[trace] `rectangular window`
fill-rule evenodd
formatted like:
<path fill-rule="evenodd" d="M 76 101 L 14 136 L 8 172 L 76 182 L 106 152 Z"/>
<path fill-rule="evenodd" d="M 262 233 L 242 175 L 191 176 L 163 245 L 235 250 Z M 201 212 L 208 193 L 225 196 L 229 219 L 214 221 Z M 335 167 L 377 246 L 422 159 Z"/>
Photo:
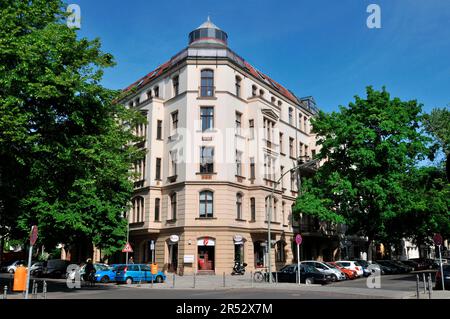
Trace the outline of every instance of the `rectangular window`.
<path fill-rule="evenodd" d="M 306 145 L 304 145 L 304 155 L 307 157 L 309 157 L 309 153 L 308 146 Z"/>
<path fill-rule="evenodd" d="M 288 111 L 289 123 L 291 125 L 293 125 L 293 109 L 290 107 Z"/>
<path fill-rule="evenodd" d="M 200 193 L 200 208 L 199 217 L 202 218 L 212 218 L 213 216 L 213 193 L 210 191 L 204 191 Z"/>
<path fill-rule="evenodd" d="M 236 112 L 235 117 L 236 115 L 235 122 L 236 134 L 241 135 L 241 124 L 242 114 L 238 112 Z"/>
<path fill-rule="evenodd" d="M 172 220 L 176 220 L 177 210 L 177 197 L 175 192 L 174 194 L 172 194 L 170 198 L 171 208 L 171 218 Z"/>
<path fill-rule="evenodd" d="M 208 147 L 202 146 L 200 150 L 200 173 L 213 173 L 214 171 L 214 148 L 212 147 Z"/>
<path fill-rule="evenodd" d="M 316 150 L 314 148 L 312 151 L 311 149 L 311 154 L 313 158 L 314 158 L 316 154 Z"/>
<path fill-rule="evenodd" d="M 160 200 L 161 199 L 157 198 L 155 200 L 155 215 L 154 220 L 156 221 L 160 221 Z"/>
<path fill-rule="evenodd" d="M 280 169 L 280 174 L 281 172 L 280 176 L 283 176 L 284 172 L 284 166 L 281 166 Z M 284 177 L 282 177 L 280 183 L 281 183 L 281 187 L 284 188 Z"/>
<path fill-rule="evenodd" d="M 239 192 L 236 197 L 236 213 L 237 219 L 242 219 L 242 196 Z"/>
<path fill-rule="evenodd" d="M 202 70 L 201 73 L 201 96 L 204 97 L 210 97 L 214 96 L 214 74 L 212 70 Z"/>
<path fill-rule="evenodd" d="M 214 108 L 212 107 L 201 107 L 200 109 L 200 113 L 202 129 L 203 132 L 207 130 L 209 130 L 213 128 L 214 112 Z"/>
<path fill-rule="evenodd" d="M 159 98 L 159 87 L 157 86 L 155 87 L 154 88 L 154 96 L 158 98 Z"/>
<path fill-rule="evenodd" d="M 179 93 L 179 76 L 175 76 L 172 80 L 174 93 L 174 96 L 177 96 Z"/>
<path fill-rule="evenodd" d="M 290 176 L 291 174 L 291 191 L 294 192 L 296 191 L 296 173 L 295 171 L 291 171 Z"/>
<path fill-rule="evenodd" d="M 161 158 L 156 158 L 156 174 L 155 179 L 157 180 L 161 180 Z"/>
<path fill-rule="evenodd" d="M 255 178 L 255 164 L 253 156 L 251 159 L 250 157 L 250 179 L 254 180 Z"/>
<path fill-rule="evenodd" d="M 301 141 L 299 144 L 299 154 L 301 158 L 304 154 L 303 151 L 303 145 L 304 145 Z"/>
<path fill-rule="evenodd" d="M 236 175 L 241 176 L 242 176 L 242 152 L 238 151 L 236 151 Z"/>
<path fill-rule="evenodd" d="M 162 140 L 162 122 L 163 121 L 159 120 L 157 122 L 157 138 L 158 140 Z"/>
<path fill-rule="evenodd" d="M 255 198 L 252 197 L 250 200 L 251 208 L 251 221 L 255 221 L 256 219 L 256 205 Z"/>
<path fill-rule="evenodd" d="M 308 118 L 306 117 L 304 117 L 304 131 L 307 133 L 309 133 L 309 131 Z"/>
<path fill-rule="evenodd" d="M 254 138 L 254 120 L 252 119 L 253 120 L 249 120 L 249 131 L 250 129 L 249 136 L 250 134 L 249 138 L 252 139 Z"/>
<path fill-rule="evenodd" d="M 177 151 L 175 150 L 170 152 L 171 167 L 171 171 L 170 176 L 173 176 L 177 175 Z"/>
<path fill-rule="evenodd" d="M 281 153 L 285 152 L 283 150 L 283 133 L 279 133 L 279 145 L 280 153 Z"/>
<path fill-rule="evenodd" d="M 241 93 L 241 78 L 237 76 L 236 79 L 235 87 L 236 91 L 236 96 L 239 97 L 240 97 Z"/>
<path fill-rule="evenodd" d="M 294 140 L 293 138 L 289 138 L 289 153 L 290 157 L 294 157 Z"/>
<path fill-rule="evenodd" d="M 176 134 L 177 133 L 178 123 L 178 111 L 171 113 L 172 121 L 172 134 Z"/>

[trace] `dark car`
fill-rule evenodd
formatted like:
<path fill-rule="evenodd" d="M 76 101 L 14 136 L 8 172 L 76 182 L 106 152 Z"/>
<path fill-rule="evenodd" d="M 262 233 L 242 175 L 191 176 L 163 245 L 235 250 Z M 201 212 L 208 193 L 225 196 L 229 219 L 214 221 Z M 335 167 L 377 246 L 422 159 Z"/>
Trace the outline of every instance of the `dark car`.
<path fill-rule="evenodd" d="M 389 268 L 391 269 L 392 274 L 399 274 L 404 273 L 406 272 L 404 268 L 397 265 L 389 260 L 377 260 L 376 263 Z"/>
<path fill-rule="evenodd" d="M 397 274 L 396 270 L 388 266 L 384 263 L 380 263 L 376 261 L 373 261 L 372 264 L 377 265 L 380 267 L 381 273 L 383 275 Z"/>
<path fill-rule="evenodd" d="M 423 269 L 419 263 L 415 261 L 411 260 L 402 260 L 404 261 L 400 261 L 404 264 L 413 268 L 414 271 L 423 270 Z"/>
<path fill-rule="evenodd" d="M 446 264 L 441 267 L 443 267 L 443 271 L 444 283 L 445 289 L 450 289 L 450 265 Z M 436 274 L 435 290 L 436 289 L 442 289 L 442 274 L 440 268 Z"/>
<path fill-rule="evenodd" d="M 43 262 L 43 267 L 41 275 L 42 277 L 55 278 L 65 278 L 66 276 L 67 268 L 70 263 L 70 262 L 66 260 L 57 259 L 53 259 L 45 262 Z"/>
<path fill-rule="evenodd" d="M 396 260 L 389 260 L 390 263 L 398 267 L 402 270 L 402 273 L 408 273 L 414 270 L 414 267 L 412 267 L 403 263 L 402 261 Z"/>
<path fill-rule="evenodd" d="M 303 263 L 300 267 L 301 270 L 300 275 L 300 283 L 313 284 L 315 283 L 320 284 L 325 284 L 329 283 L 333 281 L 332 275 L 322 273 L 314 267 L 309 265 L 303 265 Z M 272 272 L 273 277 L 278 279 L 278 282 L 290 282 L 294 283 L 298 282 L 298 277 L 297 264 L 293 264 L 282 267 L 279 272 Z"/>

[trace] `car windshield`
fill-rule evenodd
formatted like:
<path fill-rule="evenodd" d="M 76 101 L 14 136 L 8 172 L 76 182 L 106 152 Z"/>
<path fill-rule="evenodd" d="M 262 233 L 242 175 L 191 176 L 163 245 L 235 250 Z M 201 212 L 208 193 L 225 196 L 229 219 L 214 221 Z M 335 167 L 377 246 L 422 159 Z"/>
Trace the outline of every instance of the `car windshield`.
<path fill-rule="evenodd" d="M 296 265 L 287 265 L 280 269 L 281 272 L 292 272 L 296 270 Z"/>
<path fill-rule="evenodd" d="M 102 271 L 109 270 L 109 267 L 107 265 L 99 264 L 95 264 L 94 266 L 97 271 Z"/>
<path fill-rule="evenodd" d="M 357 266 L 362 266 L 359 262 L 355 261 L 354 264 Z"/>
<path fill-rule="evenodd" d="M 325 264 L 331 268 L 337 268 L 335 269 L 339 268 L 333 264 L 329 263 L 327 263 Z"/>

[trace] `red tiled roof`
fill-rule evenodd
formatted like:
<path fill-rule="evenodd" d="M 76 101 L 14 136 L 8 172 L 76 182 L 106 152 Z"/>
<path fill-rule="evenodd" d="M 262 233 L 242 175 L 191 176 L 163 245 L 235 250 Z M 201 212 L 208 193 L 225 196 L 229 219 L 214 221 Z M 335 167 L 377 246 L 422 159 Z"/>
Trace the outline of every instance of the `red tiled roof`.
<path fill-rule="evenodd" d="M 265 74 L 262 73 L 256 69 L 251 65 L 243 60 L 246 70 L 256 78 L 264 82 L 273 88 L 285 97 L 296 104 L 299 104 L 299 100 L 287 89 L 275 81 Z M 166 70 L 172 65 L 173 58 L 161 65 L 157 68 L 138 80 L 123 90 L 123 91 L 129 91 L 132 87 L 141 87 L 145 85 L 155 78 L 162 74 Z"/>

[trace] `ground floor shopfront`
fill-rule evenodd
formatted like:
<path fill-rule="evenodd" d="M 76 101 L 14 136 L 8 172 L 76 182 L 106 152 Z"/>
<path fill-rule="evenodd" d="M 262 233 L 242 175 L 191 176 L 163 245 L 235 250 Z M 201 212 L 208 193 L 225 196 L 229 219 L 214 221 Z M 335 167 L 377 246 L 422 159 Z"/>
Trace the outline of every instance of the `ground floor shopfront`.
<path fill-rule="evenodd" d="M 235 261 L 239 261 L 247 264 L 247 271 L 268 267 L 267 244 L 267 232 L 236 231 L 228 229 L 221 230 L 217 229 L 195 229 L 191 230 L 179 229 L 165 233 L 130 236 L 130 242 L 134 250 L 133 255 L 134 262 L 145 263 L 157 262 L 160 270 L 167 272 L 175 272 L 181 274 L 219 274 L 231 272 Z M 287 264 L 294 262 L 292 251 L 293 234 L 279 233 L 274 233 L 272 237 L 271 264 L 278 269 Z"/>

